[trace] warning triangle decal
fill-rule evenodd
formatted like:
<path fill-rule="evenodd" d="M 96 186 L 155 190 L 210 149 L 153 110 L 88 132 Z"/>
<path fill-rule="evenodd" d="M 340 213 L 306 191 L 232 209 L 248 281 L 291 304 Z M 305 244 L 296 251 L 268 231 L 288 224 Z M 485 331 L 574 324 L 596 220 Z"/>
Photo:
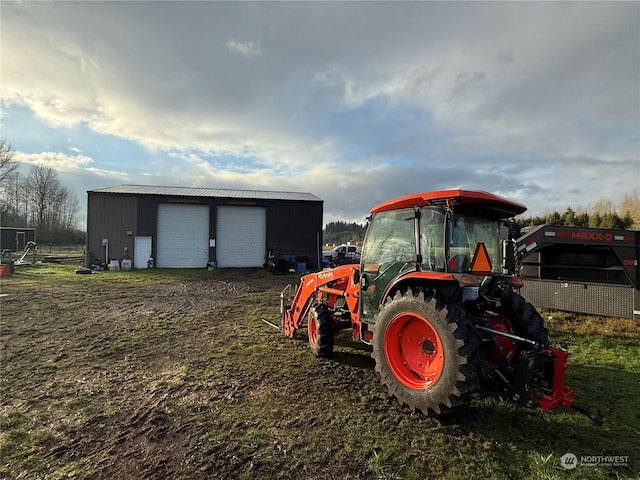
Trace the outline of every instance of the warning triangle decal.
<path fill-rule="evenodd" d="M 472 274 L 477 275 L 487 275 L 491 274 L 492 270 L 492 264 L 488 254 L 488 252 L 484 243 L 481 242 L 477 244 L 471 265 L 471 270 Z"/>

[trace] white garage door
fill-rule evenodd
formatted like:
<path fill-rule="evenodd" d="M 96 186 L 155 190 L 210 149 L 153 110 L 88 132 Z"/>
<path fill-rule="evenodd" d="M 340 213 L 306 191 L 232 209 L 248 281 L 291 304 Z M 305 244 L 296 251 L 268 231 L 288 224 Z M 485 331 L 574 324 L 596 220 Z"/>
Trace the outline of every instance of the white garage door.
<path fill-rule="evenodd" d="M 262 207 L 220 206 L 217 210 L 217 224 L 216 257 L 219 267 L 261 267 L 264 263 L 266 236 L 266 209 Z"/>
<path fill-rule="evenodd" d="M 161 268 L 205 268 L 209 259 L 209 205 L 160 204 L 158 208 L 158 229 L 156 265 Z"/>

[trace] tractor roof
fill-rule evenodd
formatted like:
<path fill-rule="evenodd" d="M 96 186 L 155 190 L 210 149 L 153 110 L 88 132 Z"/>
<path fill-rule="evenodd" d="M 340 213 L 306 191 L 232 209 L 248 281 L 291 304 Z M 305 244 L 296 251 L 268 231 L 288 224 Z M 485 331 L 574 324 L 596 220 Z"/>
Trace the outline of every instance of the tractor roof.
<path fill-rule="evenodd" d="M 455 189 L 412 194 L 390 200 L 382 203 L 371 209 L 370 214 L 405 208 L 445 205 L 449 202 L 452 207 L 458 206 L 470 213 L 477 211 L 480 216 L 485 215 L 496 218 L 508 218 L 527 211 L 524 205 L 484 191 L 463 190 Z"/>

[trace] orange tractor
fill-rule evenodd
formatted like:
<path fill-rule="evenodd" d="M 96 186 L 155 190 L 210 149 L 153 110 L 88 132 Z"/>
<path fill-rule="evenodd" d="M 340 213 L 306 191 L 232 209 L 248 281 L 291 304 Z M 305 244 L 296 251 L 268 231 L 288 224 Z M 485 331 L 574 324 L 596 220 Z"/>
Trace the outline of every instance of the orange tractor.
<path fill-rule="evenodd" d="M 317 357 L 332 357 L 335 335 L 341 329 L 351 329 L 354 339 L 371 345 L 376 370 L 392 396 L 413 410 L 436 414 L 466 404 L 472 393 L 491 383 L 500 385 L 513 401 L 549 410 L 559 405 L 585 410 L 573 403 L 573 391 L 564 384 L 567 350 L 550 347 L 547 330 L 539 313 L 520 296 L 521 278 L 505 271 L 503 250 L 508 236 L 505 232 L 508 219 L 527 210 L 523 205 L 483 191 L 447 190 L 410 195 L 384 202 L 371 210 L 359 265 L 344 265 L 303 276 L 294 292 L 290 284 L 281 294 L 281 330 L 293 339 L 299 329 L 307 329 L 310 348 Z"/>

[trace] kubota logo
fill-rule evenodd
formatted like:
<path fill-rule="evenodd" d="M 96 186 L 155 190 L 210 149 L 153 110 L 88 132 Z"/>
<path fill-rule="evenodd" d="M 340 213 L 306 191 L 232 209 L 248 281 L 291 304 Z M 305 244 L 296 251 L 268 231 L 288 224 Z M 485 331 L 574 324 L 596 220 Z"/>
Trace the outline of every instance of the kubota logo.
<path fill-rule="evenodd" d="M 322 272 L 318 273 L 318 278 L 321 279 L 327 279 L 333 277 L 334 274 L 333 271 L 329 271 L 327 272 Z"/>

